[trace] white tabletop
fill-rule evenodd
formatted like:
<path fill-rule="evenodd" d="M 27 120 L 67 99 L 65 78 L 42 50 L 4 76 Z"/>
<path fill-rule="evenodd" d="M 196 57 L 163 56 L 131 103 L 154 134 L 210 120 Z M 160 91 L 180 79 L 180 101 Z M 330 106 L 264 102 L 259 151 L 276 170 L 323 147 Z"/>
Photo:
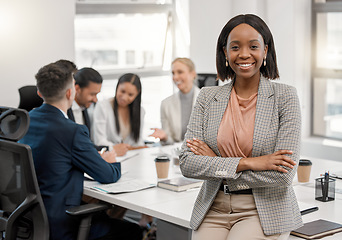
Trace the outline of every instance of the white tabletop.
<path fill-rule="evenodd" d="M 85 182 L 84 194 L 111 203 L 139 212 L 182 226 L 188 229 L 192 210 L 195 200 L 198 194 L 199 188 L 192 189 L 182 192 L 175 192 L 157 187 L 131 193 L 113 194 L 106 194 L 87 188 L 87 182 Z M 156 172 L 154 159 L 159 155 L 168 155 L 172 159 L 169 170 L 169 178 L 174 177 L 181 176 L 179 166 L 174 165 L 173 158 L 173 149 L 179 146 L 179 144 L 169 146 L 148 148 L 147 149 L 135 150 L 140 154 L 121 163 L 122 172 L 124 172 L 125 176 L 143 180 L 156 184 L 158 180 Z"/>
<path fill-rule="evenodd" d="M 85 185 L 84 193 L 89 196 L 139 212 L 143 213 L 174 224 L 189 228 L 189 224 L 193 206 L 200 188 L 193 189 L 183 192 L 174 192 L 156 187 L 140 191 L 130 193 L 114 194 L 106 194 L 87 188 L 87 181 Z M 319 207 L 318 211 L 304 215 L 303 218 L 304 223 L 319 219 L 324 219 L 340 223 L 342 224 L 342 180 L 336 180 L 336 187 L 338 193 L 335 194 L 335 201 L 327 202 L 322 202 L 315 200 L 315 196 L 314 179 L 318 177 L 326 171 L 342 171 L 342 162 L 333 161 L 309 158 L 313 163 L 309 183 L 298 183 L 296 176 L 293 183 L 298 201 L 305 202 Z M 172 160 L 173 156 L 173 149 L 180 145 L 179 144 L 170 146 L 158 147 L 136 150 L 140 154 L 130 159 L 122 162 L 122 172 L 129 177 L 132 177 L 155 183 L 158 181 L 155 168 L 154 158 L 160 155 L 168 154 Z M 179 167 L 170 162 L 169 177 L 181 176 Z M 323 239 L 336 239 L 342 239 L 342 232 Z M 301 239 L 291 235 L 289 239 Z"/>

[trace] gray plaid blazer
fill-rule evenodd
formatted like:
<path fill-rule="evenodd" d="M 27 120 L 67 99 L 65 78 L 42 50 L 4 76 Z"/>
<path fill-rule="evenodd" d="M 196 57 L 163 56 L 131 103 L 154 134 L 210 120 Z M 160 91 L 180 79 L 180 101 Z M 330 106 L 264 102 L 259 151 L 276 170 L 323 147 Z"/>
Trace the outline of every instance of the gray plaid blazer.
<path fill-rule="evenodd" d="M 217 144 L 217 134 L 222 117 L 227 107 L 233 83 L 233 81 L 223 86 L 202 88 L 193 111 L 191 115 L 185 139 L 197 138 L 203 141 L 216 153 L 218 157 L 201 156 L 193 154 L 183 141 L 180 163 L 182 174 L 187 177 L 205 180 L 195 203 L 190 224 L 193 229 L 197 230 L 211 206 L 221 185 L 223 179 L 226 179 L 230 191 L 252 189 L 257 209 L 263 230 L 266 235 L 270 235 L 290 231 L 302 226 L 302 220 L 294 191 L 292 185 L 292 181 L 296 172 L 297 165 L 292 169 L 286 168 L 289 173 L 281 173 L 277 171 L 245 171 L 236 173 L 236 169 L 239 163 L 240 157 L 233 157 L 225 158 L 221 157 Z M 301 127 L 301 117 L 299 100 L 297 96 L 295 88 L 287 85 L 273 82 L 261 77 L 258 90 L 254 131 L 252 157 L 261 156 L 271 154 L 278 150 L 284 149 L 294 151 L 290 158 L 298 163 L 300 151 Z"/>

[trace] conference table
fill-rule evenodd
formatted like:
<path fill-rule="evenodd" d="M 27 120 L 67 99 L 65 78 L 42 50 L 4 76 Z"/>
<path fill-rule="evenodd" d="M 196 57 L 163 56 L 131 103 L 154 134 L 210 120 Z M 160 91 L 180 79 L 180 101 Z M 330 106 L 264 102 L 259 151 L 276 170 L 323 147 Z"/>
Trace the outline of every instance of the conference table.
<path fill-rule="evenodd" d="M 84 186 L 84 194 L 134 211 L 152 216 L 157 219 L 157 240 L 164 240 L 175 239 L 180 240 L 191 239 L 190 218 L 195 201 L 199 191 L 199 188 L 190 189 L 182 192 L 175 192 L 157 187 L 150 188 L 138 191 L 126 193 L 112 194 L 105 193 L 88 188 L 92 185 L 91 181 L 85 181 Z M 315 196 L 314 179 L 318 177 L 326 171 L 342 171 L 342 162 L 319 159 L 309 158 L 313 163 L 310 179 L 309 183 L 299 183 L 296 176 L 293 183 L 298 201 L 313 205 L 318 206 L 319 210 L 303 216 L 303 223 L 319 219 L 323 219 L 332 221 L 342 223 L 342 180 L 336 180 L 336 187 L 335 200 L 328 202 L 322 202 L 315 200 Z M 169 156 L 171 160 L 170 165 L 168 178 L 179 177 L 181 173 L 176 160 L 175 148 L 181 147 L 179 143 L 173 145 L 154 147 L 130 151 L 131 157 L 122 161 L 121 164 L 123 178 L 131 178 L 150 183 L 157 184 L 158 180 L 154 160 L 157 156 Z M 328 240 L 335 239 L 342 239 L 342 232 L 337 234 L 323 238 Z M 288 239 L 302 239 L 291 235 Z"/>

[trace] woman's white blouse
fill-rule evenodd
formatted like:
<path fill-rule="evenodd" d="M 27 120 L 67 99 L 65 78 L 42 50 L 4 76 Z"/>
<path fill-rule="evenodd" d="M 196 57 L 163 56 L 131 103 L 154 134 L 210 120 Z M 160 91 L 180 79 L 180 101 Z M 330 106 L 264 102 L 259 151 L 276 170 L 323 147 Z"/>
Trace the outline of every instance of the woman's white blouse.
<path fill-rule="evenodd" d="M 109 146 L 109 150 L 113 150 L 113 145 L 121 143 L 125 143 L 129 144 L 133 146 L 141 146 L 145 144 L 142 137 L 142 133 L 145 111 L 141 106 L 141 110 L 140 137 L 136 143 L 130 134 L 124 141 L 122 138 L 116 131 L 116 125 L 115 121 L 113 108 L 111 104 L 114 98 L 109 98 L 111 99 L 106 99 L 97 103 L 94 110 L 93 123 L 92 130 L 93 128 L 94 144 L 99 145 Z"/>

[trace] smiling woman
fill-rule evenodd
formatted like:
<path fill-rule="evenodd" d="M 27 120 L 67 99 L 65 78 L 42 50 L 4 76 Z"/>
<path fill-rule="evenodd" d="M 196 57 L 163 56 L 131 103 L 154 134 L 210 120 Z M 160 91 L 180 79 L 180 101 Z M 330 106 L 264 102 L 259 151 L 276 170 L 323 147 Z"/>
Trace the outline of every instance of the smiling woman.
<path fill-rule="evenodd" d="M 205 180 L 195 204 L 190 226 L 194 229 L 192 239 L 197 240 L 212 239 L 287 239 L 291 230 L 298 228 L 302 225 L 301 217 L 292 186 L 292 181 L 296 171 L 296 163 L 299 159 L 301 118 L 299 101 L 295 89 L 290 86 L 269 81 L 279 77 L 272 34 L 265 22 L 256 15 L 248 14 L 235 16 L 224 26 L 218 39 L 216 57 L 217 75 L 221 80 L 232 79 L 227 85 L 204 88 L 199 93 L 195 107 L 191 115 L 180 157 L 180 166 L 184 176 Z"/>
<path fill-rule="evenodd" d="M 240 24 L 233 29 L 229 35 L 227 42 L 227 46 L 224 50 L 226 58 L 226 60 L 236 75 L 236 84 L 247 84 L 243 81 L 249 81 L 247 83 L 254 87 L 251 91 L 257 92 L 260 76 L 260 69 L 263 63 L 266 65 L 266 59 L 268 46 L 264 44 L 263 38 L 254 28 L 247 24 Z M 240 97 L 248 98 L 251 95 L 247 92 L 240 93 Z M 250 84 L 253 80 L 254 84 Z"/>
<path fill-rule="evenodd" d="M 163 144 L 169 144 L 175 142 L 179 142 L 183 140 L 190 116 L 192 110 L 199 91 L 198 87 L 193 84 L 196 77 L 195 64 L 188 58 L 176 58 L 172 63 L 172 75 L 173 81 L 179 90 L 180 91 L 163 100 L 161 104 L 161 115 L 162 129 L 154 128 L 154 133 L 150 136 L 160 139 Z"/>
<path fill-rule="evenodd" d="M 94 140 L 95 144 L 109 146 L 110 150 L 114 148 L 118 156 L 123 156 L 129 149 L 144 147 L 144 144 L 142 136 L 143 123 L 145 112 L 141 105 L 141 95 L 142 89 L 140 79 L 136 74 L 128 73 L 121 76 L 118 81 L 114 98 L 106 99 L 97 104 L 94 111 Z"/>

